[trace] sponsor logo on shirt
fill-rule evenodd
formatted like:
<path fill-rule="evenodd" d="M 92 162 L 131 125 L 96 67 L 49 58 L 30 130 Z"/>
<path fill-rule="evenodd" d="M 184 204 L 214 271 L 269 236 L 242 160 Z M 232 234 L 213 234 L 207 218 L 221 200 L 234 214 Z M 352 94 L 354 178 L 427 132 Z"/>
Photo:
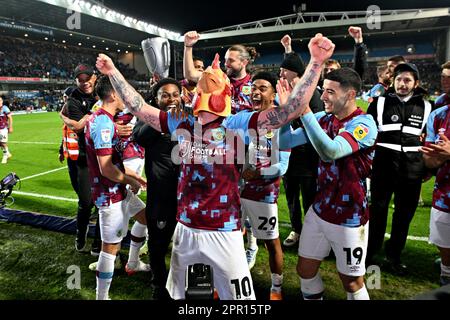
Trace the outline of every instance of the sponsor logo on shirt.
<path fill-rule="evenodd" d="M 183 159 L 189 163 L 198 163 L 209 162 L 210 158 L 221 156 L 225 156 L 227 153 L 225 148 L 212 145 L 205 144 L 197 142 L 192 143 L 192 142 L 186 140 L 180 143 L 180 155 Z"/>
<path fill-rule="evenodd" d="M 270 130 L 265 134 L 265 137 L 268 139 L 272 139 L 274 136 L 274 132 Z"/>

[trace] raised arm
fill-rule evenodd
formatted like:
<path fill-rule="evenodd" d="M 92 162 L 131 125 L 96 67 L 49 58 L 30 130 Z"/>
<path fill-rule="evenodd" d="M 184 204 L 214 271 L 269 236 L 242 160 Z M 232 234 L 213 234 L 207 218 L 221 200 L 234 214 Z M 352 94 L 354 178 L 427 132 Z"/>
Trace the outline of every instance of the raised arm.
<path fill-rule="evenodd" d="M 308 46 L 311 55 L 311 59 L 300 81 L 297 83 L 289 97 L 287 104 L 261 112 L 258 117 L 258 128 L 271 129 L 276 129 L 302 114 L 309 103 L 319 80 L 324 61 L 331 57 L 333 53 L 335 45 L 327 38 L 318 33 L 315 37 L 311 39 Z"/>
<path fill-rule="evenodd" d="M 354 58 L 354 63 L 353 68 L 360 76 L 363 80 L 364 73 L 367 68 L 367 53 L 366 55 L 367 48 L 363 41 L 363 35 L 361 27 L 350 26 L 348 30 L 349 34 L 355 41 Z"/>
<path fill-rule="evenodd" d="M 188 31 L 184 36 L 184 46 L 183 69 L 183 74 L 186 79 L 197 83 L 203 73 L 197 70 L 196 70 L 194 65 L 193 58 L 193 47 L 195 43 L 199 40 L 200 36 L 196 31 Z"/>
<path fill-rule="evenodd" d="M 161 126 L 159 117 L 160 115 L 160 110 L 146 103 L 144 99 L 125 79 L 119 71 L 114 65 L 110 57 L 104 54 L 98 54 L 96 65 L 97 69 L 103 74 L 108 76 L 115 90 L 133 115 L 134 115 L 151 126 L 157 131 L 161 131 Z"/>
<path fill-rule="evenodd" d="M 286 34 L 283 37 L 280 41 L 283 46 L 285 50 L 285 54 L 291 53 L 292 51 L 291 40 L 290 36 Z"/>

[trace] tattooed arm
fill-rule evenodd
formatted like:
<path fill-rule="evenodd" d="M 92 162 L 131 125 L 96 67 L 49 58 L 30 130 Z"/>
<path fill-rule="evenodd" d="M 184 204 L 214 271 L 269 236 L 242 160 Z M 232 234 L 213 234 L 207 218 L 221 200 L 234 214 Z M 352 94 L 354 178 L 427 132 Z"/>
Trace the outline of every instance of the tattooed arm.
<path fill-rule="evenodd" d="M 184 46 L 183 69 L 183 74 L 186 79 L 197 83 L 202 75 L 202 72 L 195 69 L 193 58 L 193 47 L 195 43 L 199 40 L 200 36 L 196 31 L 188 31 L 184 36 L 184 42 L 185 46 Z"/>
<path fill-rule="evenodd" d="M 324 37 L 320 34 L 316 34 L 316 36 L 310 40 L 308 47 L 311 55 L 311 59 L 302 77 L 292 91 L 286 104 L 281 106 L 278 108 L 274 108 L 261 112 L 258 117 L 258 128 L 273 129 L 278 128 L 302 114 L 309 103 L 320 78 L 320 75 L 324 61 L 331 57 L 335 46 L 328 38 Z"/>
<path fill-rule="evenodd" d="M 147 123 L 157 131 L 161 131 L 161 126 L 159 117 L 160 115 L 160 110 L 152 106 L 147 104 L 143 98 L 125 79 L 121 73 L 117 70 L 112 61 L 107 55 L 99 54 L 96 64 L 97 69 L 103 74 L 108 75 L 112 85 L 117 93 L 123 101 L 130 111 L 130 112 L 141 120 Z"/>

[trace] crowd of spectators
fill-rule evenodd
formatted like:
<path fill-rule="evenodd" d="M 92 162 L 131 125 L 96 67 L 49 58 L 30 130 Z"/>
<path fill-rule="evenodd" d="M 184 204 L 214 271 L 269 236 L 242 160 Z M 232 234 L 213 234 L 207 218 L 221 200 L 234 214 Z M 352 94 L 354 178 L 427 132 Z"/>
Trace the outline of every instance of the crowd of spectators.
<path fill-rule="evenodd" d="M 27 39 L 21 39 L 10 37 L 0 37 L 0 76 L 25 77 L 33 77 L 57 79 L 71 80 L 74 78 L 73 71 L 79 63 L 83 63 L 94 65 L 97 55 L 99 51 L 88 49 L 47 42 L 34 41 Z M 414 63 L 418 66 L 421 78 L 421 86 L 427 90 L 430 94 L 435 94 L 440 88 L 440 67 L 433 59 L 411 60 Z M 118 68 L 125 77 L 136 82 L 144 80 L 147 84 L 148 78 L 146 75 L 140 74 L 134 69 L 122 63 L 117 62 Z M 364 76 L 364 89 L 370 89 L 377 81 L 376 67 L 380 62 L 370 62 Z M 273 64 L 267 65 L 253 65 L 254 70 L 270 70 L 278 73 L 279 68 L 278 61 Z M 16 104 L 15 107 L 19 109 L 28 107 L 26 105 L 30 104 L 29 100 L 23 100 L 27 102 Z M 41 99 L 44 103 L 52 106 L 58 104 L 53 101 L 46 101 L 46 99 Z M 342 66 L 352 66 L 352 62 L 341 61 Z M 142 86 L 137 86 L 141 92 L 144 88 Z M 52 96 L 58 96 L 53 93 Z"/>
<path fill-rule="evenodd" d="M 73 71 L 79 63 L 84 63 L 94 65 L 98 54 L 98 51 L 59 44 L 7 37 L 0 37 L 0 76 L 29 77 L 64 79 L 74 79 Z M 143 81 L 148 77 L 139 73 L 134 69 L 122 63 L 116 63 L 119 69 L 127 79 Z"/>

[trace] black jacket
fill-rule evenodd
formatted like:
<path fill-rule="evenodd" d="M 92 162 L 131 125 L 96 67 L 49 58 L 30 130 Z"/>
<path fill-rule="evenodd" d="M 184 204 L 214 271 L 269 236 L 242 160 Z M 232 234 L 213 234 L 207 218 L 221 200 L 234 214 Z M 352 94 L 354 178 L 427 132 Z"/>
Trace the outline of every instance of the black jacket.
<path fill-rule="evenodd" d="M 88 95 L 85 94 L 77 88 L 70 96 L 67 102 L 68 118 L 72 120 L 78 121 L 82 119 L 85 115 L 89 113 L 96 102 L 97 101 L 94 94 Z M 79 158 L 81 160 L 86 159 L 86 153 L 85 138 L 84 131 L 78 132 Z"/>
<path fill-rule="evenodd" d="M 372 115 L 379 129 L 375 154 L 373 165 L 373 175 L 378 174 L 390 176 L 392 178 L 399 176 L 411 179 L 423 178 L 426 172 L 422 154 L 418 151 L 411 151 L 405 152 L 405 150 L 417 148 L 422 145 L 420 132 L 426 132 L 425 125 L 430 112 L 434 107 L 430 101 L 431 109 L 426 110 L 425 101 L 426 91 L 420 87 L 415 89 L 413 95 L 407 102 L 401 101 L 395 93 L 394 89 L 390 88 L 383 96 L 385 100 L 382 116 L 378 113 L 377 107 L 380 97 L 376 98 L 369 106 L 367 113 Z M 381 144 L 388 144 L 402 149 L 400 150 L 394 150 Z M 379 117 L 381 116 L 381 124 Z"/>
<path fill-rule="evenodd" d="M 318 169 L 319 157 L 317 153 L 312 144 L 308 143 L 292 148 L 287 172 L 286 175 L 296 176 L 311 177 L 316 177 L 318 173 Z M 316 113 L 324 110 L 324 106 L 323 101 L 320 100 L 320 94 L 318 89 L 316 89 L 310 102 L 310 107 L 314 113 Z M 292 121 L 291 126 L 295 129 L 303 126 L 299 118 Z"/>
<path fill-rule="evenodd" d="M 177 142 L 171 140 L 171 134 L 163 134 L 155 130 L 143 122 L 139 120 L 136 124 L 133 130 L 133 139 L 141 146 L 145 148 L 145 171 L 148 185 L 147 190 L 147 204 L 152 216 L 158 218 L 158 220 L 165 220 L 164 217 L 169 213 L 174 211 L 176 214 L 177 198 L 177 190 L 179 171 L 179 166 L 174 164 L 171 159 L 172 150 L 176 146 Z"/>
<path fill-rule="evenodd" d="M 363 78 L 364 80 L 364 74 L 367 69 L 367 46 L 363 43 L 356 44 L 355 42 L 354 49 L 354 61 L 353 69 L 358 73 L 362 80 Z"/>

